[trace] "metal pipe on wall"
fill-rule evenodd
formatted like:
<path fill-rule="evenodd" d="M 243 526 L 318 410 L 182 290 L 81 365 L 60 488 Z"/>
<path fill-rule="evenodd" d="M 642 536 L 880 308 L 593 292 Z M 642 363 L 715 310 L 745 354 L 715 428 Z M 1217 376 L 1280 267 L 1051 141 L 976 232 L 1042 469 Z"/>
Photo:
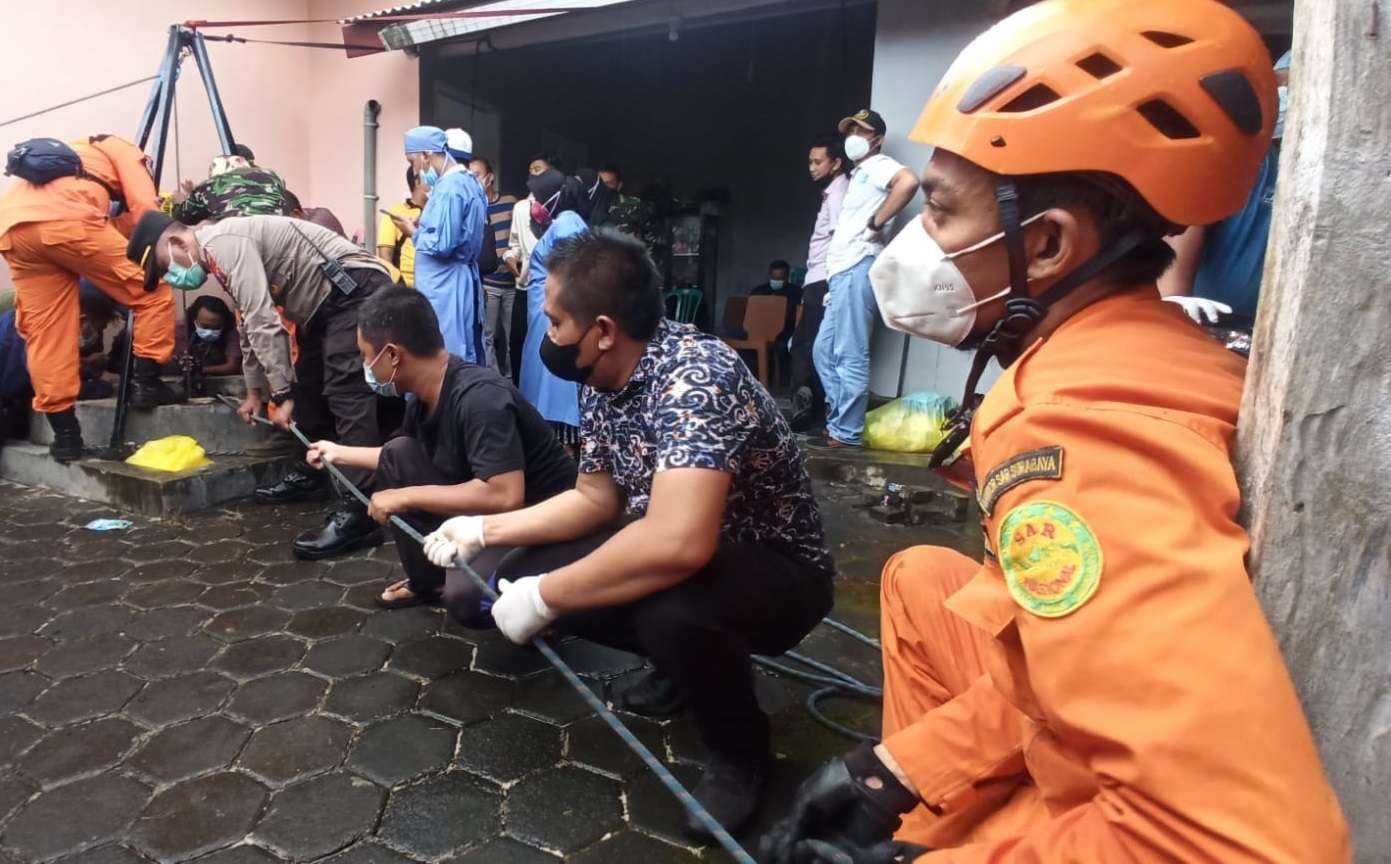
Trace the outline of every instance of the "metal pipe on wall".
<path fill-rule="evenodd" d="M 365 248 L 373 252 L 376 247 L 376 217 L 378 198 L 376 191 L 376 173 L 378 116 L 381 108 L 380 103 L 372 99 L 365 103 L 363 115 L 364 141 L 364 211 L 363 234 Z"/>

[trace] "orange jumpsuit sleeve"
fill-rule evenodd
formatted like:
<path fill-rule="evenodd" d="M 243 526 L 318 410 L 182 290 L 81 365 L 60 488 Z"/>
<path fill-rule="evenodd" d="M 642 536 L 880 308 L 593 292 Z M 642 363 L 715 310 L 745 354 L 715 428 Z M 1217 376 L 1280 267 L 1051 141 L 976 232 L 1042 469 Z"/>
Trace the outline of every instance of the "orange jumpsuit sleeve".
<path fill-rule="evenodd" d="M 1084 406 L 1043 403 L 1029 406 L 988 435 L 986 468 L 1025 451 L 1059 445 L 1065 453 L 1063 477 L 1019 484 L 999 497 L 987 522 L 999 559 L 998 572 L 1017 607 L 1000 635 L 1010 656 L 1012 701 L 1034 720 L 1024 747 L 1026 762 L 1053 817 L 1022 836 L 928 853 L 919 862 L 1120 862 L 1124 861 L 1339 862 L 1351 860 L 1346 824 L 1325 777 L 1291 680 L 1243 566 L 1248 539 L 1236 519 L 1240 497 L 1226 444 L 1177 416 L 1102 405 Z M 1036 601 L 1056 596 L 1060 584 L 1077 589 L 1061 606 L 1044 607 Z M 1093 563 L 1097 580 L 1088 592 L 1086 577 Z"/>
<path fill-rule="evenodd" d="M 131 218 L 136 221 L 147 211 L 160 208 L 159 195 L 147 163 L 145 153 L 133 143 L 118 137 L 111 136 L 92 144 L 107 156 L 116 172 L 121 191 Z"/>

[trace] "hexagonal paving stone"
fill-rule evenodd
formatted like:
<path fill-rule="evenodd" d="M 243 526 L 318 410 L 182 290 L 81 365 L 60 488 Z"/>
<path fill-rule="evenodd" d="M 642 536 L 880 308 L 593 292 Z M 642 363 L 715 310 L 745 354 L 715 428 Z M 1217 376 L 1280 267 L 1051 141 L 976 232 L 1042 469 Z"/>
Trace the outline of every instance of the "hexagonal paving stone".
<path fill-rule="evenodd" d="M 624 778 L 630 778 L 648 770 L 644 762 L 607 724 L 602 718 L 597 715 L 577 722 L 566 728 L 567 744 L 565 754 L 569 760 Z M 664 728 L 649 720 L 631 715 L 623 715 L 622 721 L 654 755 L 665 761 Z"/>
<path fill-rule="evenodd" d="M 323 859 L 322 864 L 417 864 L 414 860 L 384 846 L 368 842 L 359 842 L 343 852 L 329 858 Z"/>
<path fill-rule="evenodd" d="M 158 726 L 206 715 L 217 710 L 236 686 L 232 680 L 213 671 L 204 670 L 150 682 L 126 707 L 126 714 L 150 726 Z"/>
<path fill-rule="evenodd" d="M 88 560 L 67 566 L 58 574 L 60 585 L 73 585 L 98 581 L 109 581 L 120 580 L 132 568 L 131 564 L 114 559 L 114 556 Z M 116 553 L 121 554 L 126 550 L 121 550 Z"/>
<path fill-rule="evenodd" d="M 126 847 L 112 844 L 90 849 L 74 856 L 63 857 L 61 864 L 148 864 L 149 859 Z"/>
<path fill-rule="evenodd" d="M 385 841 L 418 857 L 432 859 L 446 855 L 498 831 L 500 798 L 498 793 L 479 784 L 477 780 L 461 772 L 449 772 L 418 784 L 393 791 L 384 813 L 378 833 Z"/>
<path fill-rule="evenodd" d="M 362 634 L 382 639 L 397 644 L 421 640 L 437 634 L 441 626 L 442 614 L 438 609 L 425 606 L 419 606 L 396 610 L 383 610 L 375 612 L 364 623 L 361 628 Z"/>
<path fill-rule="evenodd" d="M 181 541 L 169 540 L 160 542 L 144 544 L 137 544 L 124 555 L 127 560 L 138 563 L 180 559 L 186 559 L 193 548 L 191 544 Z"/>
<path fill-rule="evenodd" d="M 127 604 L 143 609 L 150 609 L 193 602 L 206 590 L 204 585 L 187 578 L 175 578 L 140 585 L 129 590 L 123 599 Z"/>
<path fill-rule="evenodd" d="M 187 579 L 194 566 L 188 561 L 163 561 L 139 564 L 122 576 L 128 582 L 136 584 L 144 584 L 165 581 L 175 579 Z"/>
<path fill-rule="evenodd" d="M 388 644 L 374 639 L 355 635 L 319 642 L 309 649 L 302 664 L 305 668 L 330 676 L 338 677 L 366 673 L 380 668 L 392 650 Z"/>
<path fill-rule="evenodd" d="M 554 864 L 561 859 L 507 837 L 498 837 L 482 845 L 449 859 L 445 864 Z"/>
<path fill-rule="evenodd" d="M 28 667 L 53 644 L 47 640 L 34 635 L 22 635 L 0 639 L 0 672 L 7 672 Z"/>
<path fill-rule="evenodd" d="M 366 617 L 366 613 L 359 610 L 343 607 L 304 610 L 296 613 L 285 628 L 287 632 L 311 639 L 321 639 L 353 633 Z"/>
<path fill-rule="evenodd" d="M 392 563 L 369 560 L 349 560 L 336 562 L 324 578 L 332 582 L 347 586 L 366 584 L 379 584 L 383 586 L 389 582 L 396 568 Z"/>
<path fill-rule="evenodd" d="M 71 562 L 91 562 L 98 561 L 109 562 L 106 575 L 117 576 L 131 567 L 129 563 L 117 560 L 131 548 L 131 544 L 118 540 L 88 540 L 80 544 L 72 542 L 73 537 L 65 538 L 65 546 L 61 554 L 64 560 Z M 79 540 L 86 539 L 79 534 Z"/>
<path fill-rule="evenodd" d="M 39 791 L 39 786 L 32 780 L 15 772 L 0 772 L 0 820 L 2 820 Z M 0 851 L 0 862 L 7 862 L 13 859 L 4 858 L 4 853 Z"/>
<path fill-rule="evenodd" d="M 246 582 L 259 576 L 266 569 L 264 564 L 249 560 L 239 560 L 229 563 L 200 565 L 191 577 L 194 581 L 207 585 L 222 585 Z"/>
<path fill-rule="evenodd" d="M 626 831 L 607 838 L 591 847 L 566 859 L 573 864 L 607 864 L 620 861 L 639 861 L 649 864 L 694 864 L 702 859 L 688 850 L 677 847 L 633 831 Z"/>
<path fill-rule="evenodd" d="M 15 582 L 7 589 L 7 593 L 11 596 L 24 599 L 26 603 L 50 605 L 54 608 L 59 608 L 62 604 L 52 604 L 52 598 L 64 589 L 64 584 L 57 578 L 35 578 L 25 581 Z"/>
<path fill-rule="evenodd" d="M 287 585 L 301 582 L 317 580 L 328 574 L 328 565 L 318 562 L 298 561 L 271 564 L 262 571 L 259 578 L 268 583 L 279 586 Z"/>
<path fill-rule="evenodd" d="M 136 646 L 135 642 L 121 634 L 109 633 L 85 639 L 74 639 L 55 646 L 45 653 L 34 666 L 35 670 L 50 677 L 59 678 L 81 675 L 117 666 Z"/>
<path fill-rule="evenodd" d="M 473 672 L 463 671 L 429 683 L 425 687 L 421 702 L 421 709 L 458 723 L 466 725 L 493 716 L 508 706 L 512 699 L 515 686 L 514 682 Z"/>
<path fill-rule="evenodd" d="M 141 687 L 143 682 L 127 673 L 112 670 L 99 672 L 85 677 L 65 679 L 56 683 L 37 698 L 25 709 L 25 713 L 33 720 L 46 725 L 60 725 L 111 713 L 120 709 Z"/>
<path fill-rule="evenodd" d="M 117 763 L 131 748 L 136 739 L 145 733 L 143 729 L 120 717 L 106 717 L 81 726 L 63 729 L 51 733 L 32 747 L 18 763 L 23 772 L 46 785 L 51 785 L 75 776 L 107 768 Z"/>
<path fill-rule="evenodd" d="M 276 589 L 269 601 L 272 605 L 292 611 L 329 607 L 337 604 L 343 595 L 344 589 L 340 586 L 322 581 L 311 581 L 287 585 Z"/>
<path fill-rule="evenodd" d="M 533 676 L 549 671 L 552 667 L 540 652 L 530 646 L 518 646 L 499 638 L 491 638 L 478 645 L 473 667 L 490 674 L 518 678 Z"/>
<path fill-rule="evenodd" d="M 558 671 L 528 679 L 518 690 L 512 705 L 513 710 L 525 713 L 558 725 L 563 725 L 593 714 L 593 710 Z M 591 684 L 591 690 L 597 689 Z"/>
<path fill-rule="evenodd" d="M 326 771 L 342 762 L 351 736 L 351 729 L 344 723 L 317 715 L 309 715 L 257 729 L 238 760 L 240 766 L 274 785 L 281 785 L 315 773 Z"/>
<path fill-rule="evenodd" d="M 161 608 L 140 612 L 135 615 L 125 629 L 126 634 L 140 641 L 151 641 L 191 634 L 214 614 L 210 611 L 201 607 L 190 605 L 181 605 Z"/>
<path fill-rule="evenodd" d="M 41 794 L 22 807 L 9 821 L 0 837 L 0 842 L 20 853 L 26 861 L 43 860 L 73 849 L 99 843 L 114 836 L 134 819 L 149 798 L 150 788 L 135 780 L 108 773 L 66 784 Z"/>
<path fill-rule="evenodd" d="M 414 706 L 419 692 L 419 684 L 395 674 L 382 672 L 340 680 L 333 683 L 324 706 L 325 711 L 359 722 L 375 719 L 398 713 Z"/>
<path fill-rule="evenodd" d="M 243 680 L 289 669 L 303 657 L 306 649 L 302 642 L 283 635 L 272 635 L 239 642 L 228 646 L 210 664 L 213 668 L 218 669 L 238 679 Z"/>
<path fill-rule="evenodd" d="M 236 756 L 251 733 L 249 728 L 220 715 L 213 715 L 161 730 L 143 744 L 137 752 L 127 760 L 127 765 L 162 782 L 172 782 L 204 771 L 229 765 Z"/>
<path fill-rule="evenodd" d="M 258 847 L 250 845 L 239 845 L 217 851 L 197 859 L 198 864 L 278 864 L 284 860 Z"/>
<path fill-rule="evenodd" d="M 0 719 L 0 766 L 7 765 L 22 753 L 44 734 L 41 728 L 22 717 Z"/>
<path fill-rule="evenodd" d="M 367 727 L 354 744 L 348 760 L 349 767 L 384 785 L 391 786 L 429 771 L 439 769 L 448 763 L 455 750 L 456 731 L 447 724 L 416 714 L 409 714 Z"/>
<path fill-rule="evenodd" d="M 50 603 L 56 607 L 65 608 L 105 604 L 116 600 L 129 589 L 129 584 L 119 579 L 107 579 L 87 583 L 71 585 L 56 594 Z"/>
<path fill-rule="evenodd" d="M 49 679 L 27 670 L 0 674 L 0 716 L 7 716 L 17 712 L 29 704 L 52 683 Z"/>
<path fill-rule="evenodd" d="M 125 660 L 123 669 L 146 678 L 162 678 L 203 669 L 222 647 L 221 643 L 202 635 L 175 637 L 144 644 Z"/>
<path fill-rule="evenodd" d="M 195 602 L 201 605 L 220 610 L 225 610 L 262 603 L 270 596 L 271 590 L 269 586 L 258 584 L 245 583 L 241 584 L 217 585 L 205 588 Z"/>
<path fill-rule="evenodd" d="M 134 610 L 121 606 L 96 606 L 69 610 L 59 614 L 38 630 L 39 635 L 60 640 L 75 639 L 124 632 L 134 615 Z"/>
<path fill-rule="evenodd" d="M 244 718 L 254 723 L 266 723 L 304 714 L 317 706 L 327 686 L 326 682 L 302 672 L 284 672 L 253 680 L 242 685 L 226 708 L 229 714 Z"/>
<path fill-rule="evenodd" d="M 686 835 L 684 827 L 686 812 L 678 799 L 650 771 L 629 780 L 626 797 L 630 824 L 649 833 L 683 844 L 691 844 L 691 839 Z M 694 788 L 702 773 L 698 767 L 682 764 L 667 766 L 688 791 Z"/>
<path fill-rule="evenodd" d="M 245 543 L 233 540 L 222 540 L 206 543 L 196 548 L 187 556 L 190 560 L 204 564 L 221 564 L 230 563 L 243 557 L 252 547 Z"/>
<path fill-rule="evenodd" d="M 378 584 L 362 584 L 353 586 L 347 589 L 341 601 L 342 605 L 353 607 L 374 614 L 379 611 L 378 602 L 382 589 Z M 373 615 L 369 615 L 369 622 Z"/>
<path fill-rule="evenodd" d="M 239 641 L 281 630 L 290 618 L 290 613 L 278 609 L 262 606 L 254 606 L 220 613 L 204 624 L 203 628 L 205 632 L 215 637 L 228 641 Z"/>
<path fill-rule="evenodd" d="M 54 611 L 36 604 L 24 604 L 26 605 L 0 607 L 0 636 L 6 637 L 32 634 L 53 617 Z"/>
<path fill-rule="evenodd" d="M 491 720 L 468 727 L 462 731 L 455 764 L 459 767 L 498 783 L 510 783 L 534 771 L 555 765 L 560 759 L 562 750 L 561 730 L 543 722 L 516 714 L 504 713 Z"/>
<path fill-rule="evenodd" d="M 376 824 L 385 796 L 384 790 L 365 779 L 344 773 L 335 773 L 313 778 L 289 787 L 276 794 L 267 813 L 256 828 L 254 839 L 282 852 L 293 861 L 306 861 L 328 854 L 371 832 Z"/>
<path fill-rule="evenodd" d="M 130 841 L 149 855 L 165 860 L 187 860 L 240 839 L 250 830 L 267 796 L 265 787 L 245 775 L 228 772 L 212 775 L 184 782 L 162 791 L 151 800 L 130 832 Z"/>
<path fill-rule="evenodd" d="M 568 766 L 533 775 L 521 781 L 510 790 L 505 805 L 505 815 L 510 833 L 525 840 L 567 853 L 583 848 L 622 826 L 622 809 L 617 782 L 577 767 Z"/>
<path fill-rule="evenodd" d="M 422 678 L 436 678 L 461 670 L 469 669 L 473 654 L 473 646 L 459 641 L 440 636 L 436 636 L 398 646 L 392 656 L 389 668 Z"/>

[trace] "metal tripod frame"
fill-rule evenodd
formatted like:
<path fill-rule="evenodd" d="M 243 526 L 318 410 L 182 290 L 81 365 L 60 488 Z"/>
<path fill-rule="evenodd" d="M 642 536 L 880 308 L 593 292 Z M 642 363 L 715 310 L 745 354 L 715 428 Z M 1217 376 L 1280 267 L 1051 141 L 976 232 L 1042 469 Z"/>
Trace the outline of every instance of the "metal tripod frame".
<path fill-rule="evenodd" d="M 199 71 L 208 99 L 222 152 L 229 155 L 235 152 L 235 143 L 215 80 L 202 34 L 196 29 L 177 24 L 170 26 L 167 44 L 137 130 L 136 144 L 149 155 L 155 185 L 157 190 L 162 176 L 177 82 L 185 49 L 193 59 Z M 127 407 L 133 363 L 134 325 L 132 312 L 128 309 L 126 313 L 127 348 L 121 364 L 122 370 L 109 449 L 113 455 L 125 448 L 125 432 L 127 421 Z"/>

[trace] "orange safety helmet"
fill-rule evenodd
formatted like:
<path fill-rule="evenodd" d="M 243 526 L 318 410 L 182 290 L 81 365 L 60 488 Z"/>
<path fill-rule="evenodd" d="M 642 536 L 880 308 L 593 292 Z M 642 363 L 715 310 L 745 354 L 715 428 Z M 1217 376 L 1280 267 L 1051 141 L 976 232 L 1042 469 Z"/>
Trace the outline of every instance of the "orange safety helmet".
<path fill-rule="evenodd" d="M 1276 83 L 1269 54 L 1259 35 L 1236 11 L 1214 0 L 1045 0 L 1008 16 L 967 46 L 948 70 L 909 136 L 912 140 L 940 147 L 1001 175 L 1086 171 L 1108 172 L 1126 180 L 1155 211 L 1176 225 L 1208 225 L 1236 212 L 1244 205 L 1270 143 L 1276 115 Z"/>

